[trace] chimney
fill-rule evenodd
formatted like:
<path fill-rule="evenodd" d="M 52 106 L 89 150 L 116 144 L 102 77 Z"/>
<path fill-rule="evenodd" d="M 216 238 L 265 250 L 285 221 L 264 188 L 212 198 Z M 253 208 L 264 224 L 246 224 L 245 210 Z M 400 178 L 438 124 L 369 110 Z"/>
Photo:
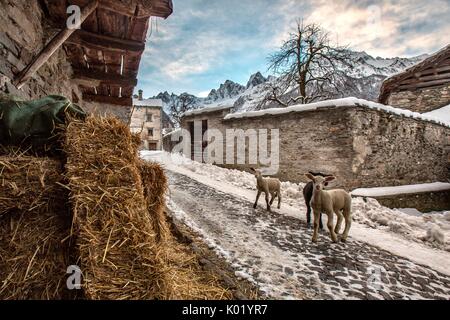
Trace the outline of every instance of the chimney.
<path fill-rule="evenodd" d="M 143 90 L 140 90 L 138 91 L 139 95 L 138 100 L 141 101 L 143 100 Z"/>

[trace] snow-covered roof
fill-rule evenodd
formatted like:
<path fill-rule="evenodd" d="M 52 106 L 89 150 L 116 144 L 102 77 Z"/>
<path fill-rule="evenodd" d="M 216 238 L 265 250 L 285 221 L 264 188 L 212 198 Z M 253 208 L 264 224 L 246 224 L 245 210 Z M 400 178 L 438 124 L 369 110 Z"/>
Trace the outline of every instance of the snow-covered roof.
<path fill-rule="evenodd" d="M 133 100 L 133 104 L 134 106 L 151 107 L 163 107 L 163 101 L 160 99 L 145 99 L 141 100 L 134 98 Z"/>
<path fill-rule="evenodd" d="M 385 112 L 393 114 L 431 122 L 445 126 L 450 128 L 450 123 L 443 121 L 439 118 L 414 112 L 408 110 L 396 108 L 373 102 L 361 99 L 352 97 L 333 100 L 328 100 L 310 104 L 306 104 L 296 105 L 284 108 L 280 108 L 266 109 L 264 110 L 229 114 L 224 118 L 225 120 L 245 118 L 250 118 L 269 115 L 277 115 L 295 112 L 302 112 L 318 110 L 322 108 L 356 107 L 361 107 Z"/>
<path fill-rule="evenodd" d="M 436 183 L 409 185 L 391 187 L 364 188 L 357 189 L 351 192 L 353 196 L 368 197 L 378 197 L 398 195 L 413 194 L 419 193 L 436 192 L 450 190 L 450 183 L 436 182 Z"/>
<path fill-rule="evenodd" d="M 430 56 L 422 61 L 416 64 L 397 74 L 391 76 L 384 80 L 380 91 L 379 102 L 386 103 L 389 96 L 389 93 L 397 89 L 402 83 L 406 79 L 417 73 L 419 73 L 431 67 L 437 67 L 435 66 L 443 62 L 445 66 L 445 60 L 450 58 L 450 44 L 445 47 Z M 435 85 L 442 84 L 442 81 L 448 82 L 445 80 L 440 80 L 438 84 L 436 84 L 434 79 L 430 79 L 425 84 L 429 87 Z M 420 80 L 424 82 L 426 80 Z"/>
<path fill-rule="evenodd" d="M 183 117 L 188 116 L 198 115 L 206 113 L 215 112 L 230 109 L 234 107 L 231 105 L 219 105 L 217 106 L 210 107 L 206 107 L 199 109 L 191 110 L 184 113 L 183 116 Z"/>

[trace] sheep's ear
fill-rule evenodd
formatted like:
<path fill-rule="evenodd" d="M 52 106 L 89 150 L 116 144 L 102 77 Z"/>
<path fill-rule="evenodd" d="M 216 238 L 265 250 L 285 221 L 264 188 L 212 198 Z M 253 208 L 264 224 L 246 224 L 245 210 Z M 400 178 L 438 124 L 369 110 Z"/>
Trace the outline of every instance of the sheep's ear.
<path fill-rule="evenodd" d="M 325 178 L 326 183 L 327 182 L 330 182 L 336 179 L 336 177 L 334 176 L 329 176 Z"/>
<path fill-rule="evenodd" d="M 312 174 L 308 173 L 304 175 L 309 179 L 314 182 L 316 181 L 314 176 Z"/>
<path fill-rule="evenodd" d="M 255 168 L 251 167 L 250 170 L 250 171 L 255 172 L 256 172 Z"/>

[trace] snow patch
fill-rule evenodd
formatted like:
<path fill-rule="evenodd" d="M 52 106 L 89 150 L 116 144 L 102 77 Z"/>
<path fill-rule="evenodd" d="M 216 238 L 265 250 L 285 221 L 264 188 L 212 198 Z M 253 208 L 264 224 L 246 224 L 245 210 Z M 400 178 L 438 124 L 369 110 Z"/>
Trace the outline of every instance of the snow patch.
<path fill-rule="evenodd" d="M 437 183 L 421 184 L 390 187 L 364 188 L 357 189 L 351 192 L 352 196 L 371 197 L 378 197 L 398 195 L 410 194 L 432 192 L 437 192 L 441 191 L 450 190 L 450 183 L 435 182 Z"/>
<path fill-rule="evenodd" d="M 450 125 L 450 105 L 449 105 L 447 106 L 446 106 L 436 110 L 429 112 L 423 114 L 426 116 L 431 117 L 439 120 L 445 122 Z"/>

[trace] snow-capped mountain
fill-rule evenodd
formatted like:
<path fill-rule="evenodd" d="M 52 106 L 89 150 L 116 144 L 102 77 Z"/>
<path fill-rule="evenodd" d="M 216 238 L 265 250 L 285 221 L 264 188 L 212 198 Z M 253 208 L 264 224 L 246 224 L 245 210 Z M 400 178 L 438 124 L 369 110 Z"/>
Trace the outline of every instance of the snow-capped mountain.
<path fill-rule="evenodd" d="M 268 81 L 268 79 L 264 77 L 261 73 L 262 72 L 257 72 L 251 76 L 247 84 L 246 89 L 250 89 L 264 83 Z"/>
<path fill-rule="evenodd" d="M 209 94 L 206 100 L 211 102 L 215 102 L 219 100 L 229 99 L 237 96 L 242 93 L 247 89 L 243 86 L 230 80 L 226 80 L 225 83 L 220 85 L 219 89 L 213 89 Z"/>
<path fill-rule="evenodd" d="M 382 81 L 388 77 L 400 72 L 413 65 L 425 59 L 428 55 L 423 55 L 411 58 L 389 58 L 373 57 L 365 52 L 360 52 L 350 51 L 350 63 L 342 64 L 338 67 L 341 78 L 339 85 L 342 91 L 329 98 L 355 97 L 373 101 L 377 101 Z M 261 108 L 280 107 L 278 104 L 267 104 L 263 106 L 261 103 L 269 92 L 269 88 L 268 84 L 276 85 L 281 79 L 273 76 L 264 77 L 260 71 L 251 76 L 248 82 L 245 86 L 227 79 L 218 89 L 212 89 L 207 98 L 200 98 L 190 95 L 194 98 L 195 104 L 195 108 L 202 107 L 212 107 L 222 105 L 228 105 L 233 106 L 236 112 L 256 110 Z M 176 103 L 179 98 L 176 94 L 165 92 L 157 95 L 155 98 L 161 98 L 168 109 L 171 104 Z"/>

